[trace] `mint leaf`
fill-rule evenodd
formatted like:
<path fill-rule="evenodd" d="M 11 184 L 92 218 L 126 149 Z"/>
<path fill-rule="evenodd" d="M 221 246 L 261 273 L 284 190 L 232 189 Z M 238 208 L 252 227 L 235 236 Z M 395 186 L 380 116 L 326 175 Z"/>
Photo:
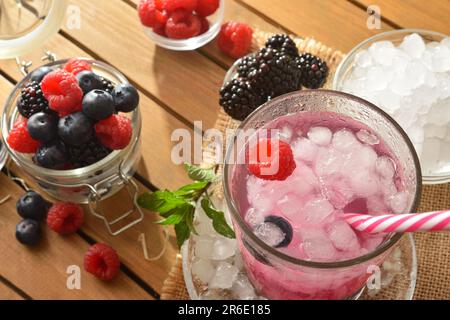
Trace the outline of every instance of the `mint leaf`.
<path fill-rule="evenodd" d="M 199 235 L 198 234 L 194 226 L 194 220 L 195 208 L 193 207 L 186 215 L 185 219 L 186 223 L 190 230 L 190 232 L 194 233 L 195 235 Z"/>
<path fill-rule="evenodd" d="M 183 198 L 177 196 L 173 193 L 169 191 L 158 191 L 151 193 L 145 193 L 141 195 L 138 199 L 138 204 L 142 207 L 149 210 L 158 212 L 164 214 L 177 208 L 178 207 L 188 204 Z"/>
<path fill-rule="evenodd" d="M 175 195 L 180 197 L 193 196 L 198 195 L 199 192 L 202 193 L 207 186 L 209 182 L 205 181 L 203 182 L 198 182 L 181 187 L 181 188 L 174 192 Z"/>
<path fill-rule="evenodd" d="M 175 231 L 177 238 L 177 243 L 179 247 L 181 247 L 185 241 L 189 238 L 190 234 L 190 230 L 186 222 L 182 222 L 180 223 L 175 225 Z"/>
<path fill-rule="evenodd" d="M 215 231 L 224 236 L 230 238 L 235 238 L 235 233 L 227 223 L 223 212 L 217 210 L 213 208 L 212 207 L 210 200 L 206 198 L 205 198 L 201 200 L 201 205 L 207 216 L 212 220 Z"/>
<path fill-rule="evenodd" d="M 207 182 L 211 182 L 215 180 L 216 176 L 213 168 L 208 169 L 204 169 L 187 163 L 185 164 L 184 165 L 186 171 L 187 171 L 188 175 L 192 180 L 196 181 Z"/>
<path fill-rule="evenodd" d="M 191 212 L 194 207 L 192 205 L 188 204 L 185 205 L 171 211 L 170 210 L 170 215 L 167 216 L 166 219 L 162 220 L 156 223 L 163 225 L 175 225 L 182 222 L 186 217 L 190 210 Z"/>

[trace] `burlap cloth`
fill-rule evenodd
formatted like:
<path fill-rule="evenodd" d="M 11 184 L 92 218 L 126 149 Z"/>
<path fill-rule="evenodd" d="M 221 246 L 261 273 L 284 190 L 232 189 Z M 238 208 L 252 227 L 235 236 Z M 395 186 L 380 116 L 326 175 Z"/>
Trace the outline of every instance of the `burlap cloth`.
<path fill-rule="evenodd" d="M 418 275 L 414 299 L 450 299 L 450 232 L 440 232 L 438 233 L 418 233 L 414 235 L 417 254 L 418 266 Z M 330 69 L 330 74 L 325 87 L 330 89 L 334 72 L 345 55 L 340 52 L 332 49 L 313 39 L 302 39 L 296 38 L 295 40 L 301 52 L 308 52 L 317 55 L 326 61 Z M 419 212 L 423 212 L 446 209 L 450 208 L 450 184 L 442 184 L 444 185 L 424 186 L 420 205 Z M 181 256 L 178 254 L 175 264 L 164 283 L 161 296 L 162 300 L 188 300 L 189 298 L 185 285 L 182 270 Z M 218 130 L 224 130 L 227 128 L 236 128 L 238 123 L 221 111 L 215 126 Z M 256 31 L 254 36 L 253 47 L 255 50 L 263 45 L 270 34 L 260 31 Z"/>

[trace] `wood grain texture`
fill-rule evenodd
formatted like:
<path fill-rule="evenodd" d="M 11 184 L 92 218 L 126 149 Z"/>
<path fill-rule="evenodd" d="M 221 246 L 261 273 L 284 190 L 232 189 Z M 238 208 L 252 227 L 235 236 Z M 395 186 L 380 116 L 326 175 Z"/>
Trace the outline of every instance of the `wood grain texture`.
<path fill-rule="evenodd" d="M 81 8 L 81 28 L 77 30 L 64 29 L 71 37 L 81 45 L 124 72 L 128 77 L 176 112 L 191 122 L 202 120 L 206 129 L 212 127 L 217 117 L 218 106 L 218 93 L 225 71 L 207 58 L 196 52 L 176 52 L 157 47 L 145 34 L 138 17 L 135 9 L 120 0 L 100 0 L 96 1 L 84 0 L 73 0 L 72 2 Z"/>
<path fill-rule="evenodd" d="M 15 211 L 15 202 L 23 194 L 23 190 L 1 173 L 0 178 L 0 195 L 11 194 L 12 198 L 1 206 L 0 225 L 0 240 L 2 256 L 0 267 L 0 274 L 20 288 L 34 299 L 152 299 L 152 297 L 127 276 L 121 272 L 115 280 L 109 283 L 102 282 L 83 270 L 83 261 L 84 255 L 90 245 L 77 235 L 62 237 L 44 227 L 42 241 L 37 247 L 29 248 L 22 245 L 14 238 L 15 226 L 21 220 Z M 68 275 L 67 268 L 72 265 L 81 267 L 81 290 L 69 290 L 66 284 Z"/>
<path fill-rule="evenodd" d="M 171 151 L 173 145 L 170 140 L 173 130 L 181 128 L 193 132 L 190 128 L 171 115 L 141 92 L 140 95 L 141 100 L 140 106 L 143 122 L 143 126 L 141 135 L 142 151 L 142 160 L 139 167 L 139 174 L 159 188 L 176 188 L 189 182 L 189 181 L 182 166 L 176 165 L 171 161 Z M 63 37 L 59 35 L 52 39 L 46 44 L 46 48 L 56 54 L 59 59 L 77 56 L 90 57 L 87 53 Z M 0 61 L 0 67 L 8 76 L 16 81 L 20 81 L 23 77 L 16 65 L 14 60 Z M 21 58 L 24 60 L 34 62 L 36 68 L 40 63 L 40 59 L 43 53 L 39 50 L 34 53 Z M 9 93 L 8 91 L 3 97 L 3 102 Z"/>
<path fill-rule="evenodd" d="M 23 300 L 23 296 L 22 298 L 17 292 L 10 288 L 8 286 L 1 282 L 1 279 L 0 281 L 0 300 Z"/>
<path fill-rule="evenodd" d="M 363 40 L 377 33 L 391 29 L 391 27 L 383 23 L 381 30 L 369 30 L 366 23 L 368 16 L 366 12 L 347 1 L 341 0 L 336 1 L 330 0 L 279 0 L 275 2 L 271 0 L 239 0 L 255 10 L 260 12 L 274 21 L 276 21 L 289 30 L 302 37 L 312 37 L 335 49 L 347 52 Z"/>
<path fill-rule="evenodd" d="M 366 7 L 373 4 L 379 6 L 381 10 L 381 16 L 388 19 L 403 28 L 418 28 L 427 29 L 440 32 L 449 35 L 450 33 L 450 0 L 399 0 L 395 1 L 389 0 L 379 0 L 375 1 L 369 0 L 355 0 L 359 3 Z"/>

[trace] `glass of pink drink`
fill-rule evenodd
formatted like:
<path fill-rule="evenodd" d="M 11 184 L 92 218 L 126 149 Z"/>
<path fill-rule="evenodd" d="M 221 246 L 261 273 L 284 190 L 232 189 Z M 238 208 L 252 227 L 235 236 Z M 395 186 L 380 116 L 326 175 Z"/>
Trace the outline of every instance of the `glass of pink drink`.
<path fill-rule="evenodd" d="M 365 100 L 344 93 L 322 90 L 312 90 L 292 93 L 273 100 L 260 107 L 242 123 L 228 151 L 224 171 L 224 187 L 227 204 L 231 213 L 239 247 L 249 278 L 260 294 L 270 299 L 350 299 L 359 295 L 373 271 L 380 265 L 400 238 L 401 234 L 368 235 L 353 231 L 343 218 L 343 213 L 356 213 L 371 214 L 416 212 L 421 190 L 420 165 L 412 144 L 398 124 L 382 111 Z M 263 134 L 272 141 L 281 141 L 290 145 L 295 163 L 295 170 L 284 180 L 269 180 L 258 178 L 249 171 L 246 156 Z M 249 129 L 256 129 L 253 133 L 249 135 Z"/>

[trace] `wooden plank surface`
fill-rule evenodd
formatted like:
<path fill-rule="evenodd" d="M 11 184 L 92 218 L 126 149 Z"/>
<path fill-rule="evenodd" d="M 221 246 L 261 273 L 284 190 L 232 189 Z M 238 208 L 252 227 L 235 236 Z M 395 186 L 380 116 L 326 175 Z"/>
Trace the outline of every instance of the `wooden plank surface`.
<path fill-rule="evenodd" d="M 391 29 L 391 27 L 382 22 L 382 30 L 368 30 L 366 21 L 368 17 L 367 13 L 348 1 L 340 0 L 336 1 L 326 0 L 278 0 L 276 3 L 271 0 L 240 0 L 254 10 L 260 12 L 272 20 L 277 22 L 287 29 L 303 37 L 312 37 L 320 41 L 328 46 L 345 52 L 350 50 L 360 42 L 369 37 L 377 33 Z"/>
<path fill-rule="evenodd" d="M 23 297 L 20 295 L 15 291 L 2 282 L 1 283 L 1 278 L 0 281 L 0 300 L 23 300 Z"/>
<path fill-rule="evenodd" d="M 365 7 L 374 4 L 378 6 L 381 10 L 381 16 L 393 22 L 402 28 L 416 28 L 427 29 L 440 32 L 445 34 L 450 35 L 450 0 L 399 0 L 395 1 L 391 0 L 379 0 L 375 1 L 369 0 L 355 0 Z"/>
<path fill-rule="evenodd" d="M 83 262 L 84 254 L 90 245 L 77 235 L 62 237 L 44 227 L 43 239 L 36 248 L 29 248 L 22 245 L 15 239 L 15 226 L 21 220 L 15 211 L 15 203 L 24 191 L 4 175 L 0 173 L 0 195 L 10 194 L 12 198 L 1 206 L 0 227 L 0 243 L 8 245 L 2 248 L 2 256 L 0 266 L 0 275 L 11 281 L 34 299 L 152 299 L 151 295 L 145 291 L 126 275 L 122 273 L 111 284 L 100 281 L 83 270 Z M 71 290 L 67 288 L 67 268 L 72 265 L 79 266 L 81 270 L 81 290 Z"/>

